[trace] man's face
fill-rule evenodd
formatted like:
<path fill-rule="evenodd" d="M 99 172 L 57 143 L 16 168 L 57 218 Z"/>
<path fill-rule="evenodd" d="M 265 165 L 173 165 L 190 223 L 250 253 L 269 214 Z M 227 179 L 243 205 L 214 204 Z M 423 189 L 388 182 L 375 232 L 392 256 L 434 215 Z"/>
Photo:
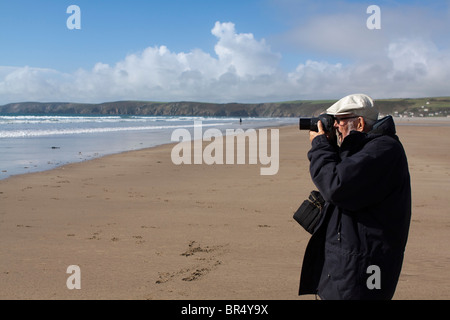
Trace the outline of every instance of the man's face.
<path fill-rule="evenodd" d="M 342 144 L 343 140 L 349 135 L 351 131 L 356 130 L 357 130 L 356 125 L 359 117 L 355 115 L 345 115 L 341 116 L 335 116 L 334 128 L 336 129 L 338 137 L 339 143 L 339 145 Z"/>

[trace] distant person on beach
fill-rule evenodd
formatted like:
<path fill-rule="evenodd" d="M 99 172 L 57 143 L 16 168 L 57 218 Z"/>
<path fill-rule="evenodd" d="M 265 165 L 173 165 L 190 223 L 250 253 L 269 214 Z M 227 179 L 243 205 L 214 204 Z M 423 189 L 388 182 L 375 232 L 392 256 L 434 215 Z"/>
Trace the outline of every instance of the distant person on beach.
<path fill-rule="evenodd" d="M 378 111 L 372 99 L 366 95 L 358 94 L 344 97 L 329 108 L 326 113 L 333 116 L 339 147 L 334 143 L 324 131 L 322 123 L 318 122 L 319 132 L 310 131 L 311 149 L 308 153 L 312 180 L 325 200 L 320 219 L 306 248 L 301 274 L 299 294 L 317 294 L 322 300 L 359 299 L 392 299 L 400 276 L 409 229 L 411 216 L 411 191 L 409 169 L 404 149 L 397 136 L 394 122 L 391 115 L 378 120 Z"/>

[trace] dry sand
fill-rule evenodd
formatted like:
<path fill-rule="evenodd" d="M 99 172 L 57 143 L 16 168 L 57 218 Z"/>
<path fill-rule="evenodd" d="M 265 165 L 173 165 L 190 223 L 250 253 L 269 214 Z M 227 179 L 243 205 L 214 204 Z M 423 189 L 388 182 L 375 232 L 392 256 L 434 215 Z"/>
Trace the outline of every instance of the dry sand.
<path fill-rule="evenodd" d="M 0 299 L 273 299 L 282 300 L 315 298 L 311 296 L 297 297 L 299 277 L 304 252 L 309 236 L 292 218 L 293 213 L 314 187 L 309 176 L 306 154 L 310 147 L 308 132 L 299 132 L 296 127 L 280 128 L 280 170 L 276 176 L 260 176 L 260 165 L 174 165 L 171 160 L 171 145 L 113 155 L 90 161 L 69 165 L 50 171 L 13 177 L 0 182 Z M 407 152 L 412 179 L 413 215 L 403 270 L 394 299 L 450 299 L 450 222 L 448 193 L 450 189 L 450 126 L 446 126 L 397 126 L 398 132 Z M 69 265 L 79 265 L 81 272 L 81 290 L 69 290 L 66 285 Z"/>

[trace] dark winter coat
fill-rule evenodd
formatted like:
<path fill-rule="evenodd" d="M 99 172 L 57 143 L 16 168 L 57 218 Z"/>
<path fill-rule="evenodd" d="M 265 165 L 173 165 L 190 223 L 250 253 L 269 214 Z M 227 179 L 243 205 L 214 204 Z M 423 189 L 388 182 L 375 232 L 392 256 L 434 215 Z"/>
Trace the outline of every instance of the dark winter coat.
<path fill-rule="evenodd" d="M 410 178 L 406 156 L 402 145 L 396 135 L 393 118 L 389 116 L 378 121 L 371 132 L 367 133 L 352 131 L 344 140 L 340 148 L 333 147 L 323 134 L 312 140 L 312 148 L 308 154 L 312 179 L 326 201 L 321 220 L 307 246 L 302 267 L 299 294 L 318 294 L 321 299 L 389 299 L 393 297 L 401 270 L 411 217 L 411 193 Z M 372 282 L 374 271 L 368 266 L 378 266 L 380 271 L 381 289 L 374 288 L 370 289 L 366 282 Z"/>

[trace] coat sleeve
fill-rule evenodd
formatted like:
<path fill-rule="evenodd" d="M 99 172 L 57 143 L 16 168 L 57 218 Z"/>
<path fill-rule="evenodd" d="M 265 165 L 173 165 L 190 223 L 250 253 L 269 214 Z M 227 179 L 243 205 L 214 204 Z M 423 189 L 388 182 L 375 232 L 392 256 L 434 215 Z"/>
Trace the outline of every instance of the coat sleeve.
<path fill-rule="evenodd" d="M 400 178 L 398 166 L 401 159 L 401 148 L 393 138 L 385 136 L 374 139 L 365 144 L 362 149 L 350 156 L 341 159 L 338 153 L 328 141 L 325 136 L 321 135 L 315 138 L 312 143 L 312 149 L 307 153 L 310 161 L 310 171 L 312 179 L 326 201 L 331 203 L 348 211 L 357 211 L 365 207 L 375 205 L 383 200 L 399 182 L 395 180 Z"/>

